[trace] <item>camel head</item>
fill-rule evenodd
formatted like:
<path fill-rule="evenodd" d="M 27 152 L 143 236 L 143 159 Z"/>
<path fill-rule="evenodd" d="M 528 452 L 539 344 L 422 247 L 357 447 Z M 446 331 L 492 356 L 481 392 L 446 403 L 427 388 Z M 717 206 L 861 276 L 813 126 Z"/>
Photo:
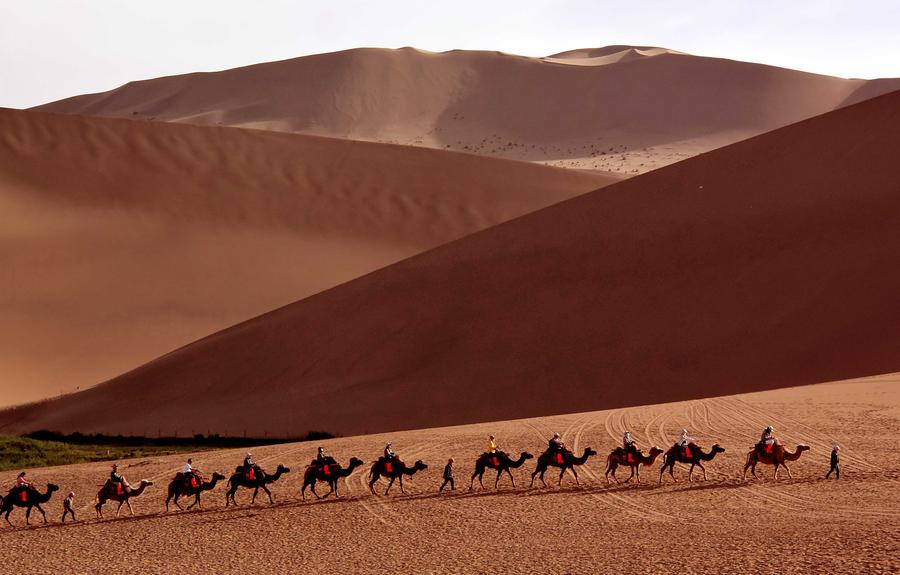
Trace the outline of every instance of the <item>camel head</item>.
<path fill-rule="evenodd" d="M 53 492 L 59 490 L 59 486 L 48 482 L 47 487 L 47 492 L 48 494 Z"/>
<path fill-rule="evenodd" d="M 726 450 L 723 448 L 717 443 L 713 445 L 711 449 L 712 453 L 724 453 Z"/>
<path fill-rule="evenodd" d="M 799 446 L 798 444 L 797 451 L 800 452 L 810 450 L 810 446 L 809 445 L 801 444 Z"/>
<path fill-rule="evenodd" d="M 140 481 L 140 485 L 143 486 L 152 486 L 153 484 L 153 482 L 149 480 L 143 479 Z"/>
<path fill-rule="evenodd" d="M 522 452 L 521 455 L 521 457 L 525 460 L 533 459 L 534 457 L 534 455 L 528 452 Z"/>
<path fill-rule="evenodd" d="M 276 473 L 279 472 L 283 474 L 285 473 L 289 473 L 291 470 L 287 467 L 282 464 L 279 464 L 276 470 Z"/>
<path fill-rule="evenodd" d="M 428 468 L 428 466 L 421 461 L 423 460 L 417 460 L 414 465 L 413 468 L 415 470 L 423 470 Z"/>
<path fill-rule="evenodd" d="M 354 467 L 362 465 L 366 464 L 365 463 L 364 461 L 360 459 L 352 456 L 348 464 L 348 467 Z"/>
<path fill-rule="evenodd" d="M 596 456 L 597 452 L 591 448 L 587 447 L 584 452 L 585 457 L 586 456 Z"/>
<path fill-rule="evenodd" d="M 212 475 L 212 480 L 215 481 L 221 481 L 226 479 L 226 477 L 218 472 L 214 472 Z"/>
<path fill-rule="evenodd" d="M 649 457 L 653 458 L 656 457 L 661 454 L 665 451 L 657 446 L 654 446 L 650 448 L 649 453 Z"/>

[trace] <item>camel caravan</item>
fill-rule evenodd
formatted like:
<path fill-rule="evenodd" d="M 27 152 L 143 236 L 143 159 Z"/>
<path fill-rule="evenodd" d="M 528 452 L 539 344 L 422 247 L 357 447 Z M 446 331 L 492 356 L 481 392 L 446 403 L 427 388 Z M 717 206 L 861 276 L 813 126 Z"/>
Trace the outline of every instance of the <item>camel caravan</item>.
<path fill-rule="evenodd" d="M 186 509 L 202 508 L 202 493 L 213 491 L 222 481 L 226 483 L 225 506 L 238 505 L 235 496 L 239 488 L 252 489 L 251 504 L 255 503 L 260 490 L 266 494 L 271 505 L 275 503 L 270 487 L 291 469 L 280 463 L 273 472 L 266 471 L 247 453 L 242 464 L 237 466 L 230 477 L 214 471 L 208 478 L 188 460 L 170 481 L 166 492 L 165 511 L 169 512 L 171 503 L 182 511 L 186 510 L 178 501 L 183 498 L 190 502 Z M 622 445 L 612 450 L 606 458 L 605 481 L 610 485 L 610 475 L 617 484 L 622 483 L 615 474 L 620 467 L 629 469 L 630 475 L 623 481 L 640 483 L 640 468 L 651 466 L 662 456 L 658 479 L 660 485 L 666 473 L 675 481 L 674 468 L 677 463 L 688 466 L 688 482 L 692 482 L 695 467 L 701 469 L 704 481 L 708 479 L 705 465 L 726 450 L 716 442 L 708 451 L 694 441 L 684 429 L 668 451 L 652 445 L 646 454 L 626 430 Z M 307 488 L 318 499 L 339 496 L 339 479 L 347 478 L 366 462 L 353 456 L 344 466 L 319 448 L 316 456 L 305 468 L 300 495 L 305 501 Z M 538 479 L 546 488 L 545 473 L 552 468 L 560 470 L 556 482 L 559 487 L 568 471 L 573 475 L 576 485 L 580 485 L 577 469 L 598 453 L 588 446 L 579 455 L 565 445 L 556 432 L 536 460 L 529 487 Z M 747 454 L 741 477 L 745 481 L 748 469 L 757 479 L 756 466 L 761 464 L 774 466 L 774 479 L 782 466 L 792 478 L 788 462 L 796 461 L 809 446 L 800 444 L 792 452 L 779 442 L 770 425 Z M 7 495 L 0 497 L 0 512 L 8 525 L 13 525 L 8 518 L 15 507 L 25 508 L 26 525 L 30 525 L 30 518 L 33 508 L 40 512 L 44 523 L 48 523 L 44 507 L 59 487 L 51 482 L 43 492 L 26 479 L 26 472 L 21 472 Z M 484 490 L 483 476 L 489 470 L 496 471 L 494 486 L 496 490 L 505 473 L 515 489 L 516 483 L 511 470 L 519 468 L 536 456 L 523 450 L 516 458 L 498 447 L 494 436 L 490 435 L 486 450 L 476 458 L 468 489 L 473 491 L 475 479 Z M 372 463 L 366 479 L 371 494 L 376 495 L 375 485 L 382 479 L 388 480 L 384 495 L 388 495 L 396 481 L 402 494 L 406 494 L 403 482 L 429 466 L 419 459 L 411 467 L 398 458 L 390 443 L 385 446 L 382 456 Z M 113 464 L 110 475 L 97 493 L 94 508 L 98 519 L 103 519 L 103 506 L 110 501 L 117 503 L 115 514 L 117 518 L 123 504 L 134 515 L 131 499 L 139 497 L 154 483 L 144 478 L 134 486 L 119 473 L 118 464 Z M 455 491 L 453 472 L 454 459 L 450 458 L 444 468 L 439 493 L 448 485 Z M 75 521 L 75 492 L 69 492 L 63 503 L 62 524 L 69 515 Z M 831 454 L 831 468 L 825 478 L 834 473 L 840 478 L 839 445 L 834 445 Z M 330 490 L 321 495 L 315 490 L 318 483 L 324 483 Z"/>

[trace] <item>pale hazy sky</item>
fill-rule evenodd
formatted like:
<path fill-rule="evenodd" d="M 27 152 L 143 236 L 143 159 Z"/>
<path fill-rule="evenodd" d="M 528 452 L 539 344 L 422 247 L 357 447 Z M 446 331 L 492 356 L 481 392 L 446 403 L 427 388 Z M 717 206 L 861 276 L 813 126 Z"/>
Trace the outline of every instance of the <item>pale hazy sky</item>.
<path fill-rule="evenodd" d="M 641 0 L 476 1 L 462 0 L 317 0 L 313 1 L 263 0 L 0 0 L 0 106 L 23 108 L 82 93 L 105 91 L 132 80 L 197 71 L 208 71 L 362 46 L 397 48 L 407 45 L 437 52 L 456 48 L 497 50 L 532 56 L 541 56 L 576 48 L 619 44 L 656 45 L 701 55 L 726 57 L 839 76 L 868 78 L 900 76 L 900 0 Z"/>

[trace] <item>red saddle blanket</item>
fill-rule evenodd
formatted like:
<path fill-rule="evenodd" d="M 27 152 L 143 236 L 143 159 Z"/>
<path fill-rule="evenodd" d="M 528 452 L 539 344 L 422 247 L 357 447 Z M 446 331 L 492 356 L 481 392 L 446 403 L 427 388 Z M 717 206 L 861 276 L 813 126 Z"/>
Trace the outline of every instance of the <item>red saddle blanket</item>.
<path fill-rule="evenodd" d="M 562 465 L 564 460 L 564 455 L 560 452 L 556 453 L 554 458 L 557 464 L 558 464 Z"/>
<path fill-rule="evenodd" d="M 246 472 L 245 477 L 246 475 L 247 480 L 251 480 L 249 481 L 255 480 L 256 477 L 255 470 L 251 468 L 250 470 Z"/>
<path fill-rule="evenodd" d="M 385 462 L 384 464 L 384 468 L 386 473 L 392 473 L 392 463 L 390 462 Z"/>
<path fill-rule="evenodd" d="M 20 493 L 20 498 L 22 502 L 27 502 L 27 490 L 23 489 L 22 489 Z"/>
<path fill-rule="evenodd" d="M 197 478 L 196 476 L 192 476 L 191 479 L 191 485 L 194 489 L 195 488 L 199 487 L 199 483 Z"/>
<path fill-rule="evenodd" d="M 499 467 L 499 458 L 497 457 L 491 457 L 491 461 L 493 466 L 495 467 Z"/>
<path fill-rule="evenodd" d="M 331 475 L 330 465 L 329 464 L 325 464 L 322 466 L 324 475 Z"/>
<path fill-rule="evenodd" d="M 682 448 L 682 452 L 683 458 L 688 459 L 692 458 L 692 452 L 690 448 L 690 446 L 685 446 Z"/>

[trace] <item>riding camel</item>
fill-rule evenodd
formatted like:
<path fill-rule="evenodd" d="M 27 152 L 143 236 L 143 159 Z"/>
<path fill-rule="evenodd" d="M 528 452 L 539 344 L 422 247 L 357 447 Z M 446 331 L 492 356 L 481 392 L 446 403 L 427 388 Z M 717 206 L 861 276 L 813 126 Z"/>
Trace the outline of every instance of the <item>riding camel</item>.
<path fill-rule="evenodd" d="M 702 462 L 706 461 L 710 461 L 719 453 L 724 453 L 725 449 L 718 444 L 714 444 L 709 453 L 704 453 L 701 447 L 693 443 L 689 443 L 684 449 L 680 446 L 676 445 L 670 448 L 665 454 L 663 464 L 660 469 L 659 476 L 659 482 L 661 485 L 663 474 L 667 468 L 674 482 L 678 480 L 674 477 L 673 471 L 675 463 L 690 464 L 689 475 L 689 482 L 692 482 L 692 473 L 695 466 L 698 466 L 703 472 L 704 482 L 708 479 L 707 474 Z"/>
<path fill-rule="evenodd" d="M 245 472 L 240 466 L 228 480 L 229 489 L 226 495 L 226 508 L 231 503 L 237 504 L 234 498 L 234 495 L 239 487 L 254 488 L 251 504 L 254 504 L 260 488 L 268 495 L 270 504 L 275 504 L 271 493 L 267 487 L 267 484 L 275 482 L 284 474 L 290 472 L 289 468 L 279 464 L 274 474 L 268 474 L 260 468 L 254 467 L 252 474 Z"/>
<path fill-rule="evenodd" d="M 586 462 L 588 458 L 597 454 L 597 452 L 589 447 L 584 450 L 583 456 L 576 457 L 573 452 L 567 450 L 558 452 L 545 451 L 542 455 L 538 457 L 536 468 L 532 474 L 531 479 L 531 486 L 533 486 L 535 477 L 539 475 L 541 480 L 545 487 L 548 486 L 544 480 L 544 474 L 549 467 L 560 467 L 561 471 L 559 476 L 558 485 L 561 485 L 561 481 L 566 471 L 570 470 L 573 474 L 576 480 L 576 484 L 580 485 L 575 467 L 582 465 Z"/>
<path fill-rule="evenodd" d="M 369 485 L 370 491 L 375 495 L 374 484 L 382 477 L 391 478 L 384 495 L 387 495 L 395 480 L 399 478 L 400 491 L 405 494 L 403 487 L 403 475 L 412 476 L 418 471 L 426 469 L 429 467 L 420 460 L 416 461 L 412 467 L 407 467 L 403 462 L 398 459 L 387 460 L 383 458 L 379 458 L 372 466 L 369 473 Z"/>
<path fill-rule="evenodd" d="M 338 488 L 338 479 L 347 477 L 358 467 L 366 462 L 352 456 L 346 468 L 337 463 L 326 463 L 319 465 L 311 465 L 306 468 L 303 485 L 301 491 L 302 498 L 305 500 L 305 492 L 308 486 L 314 495 L 319 499 L 325 498 L 333 493 L 335 497 L 339 497 Z M 328 483 L 330 487 L 330 491 L 323 496 L 319 496 L 315 490 L 315 486 L 317 481 Z"/>
<path fill-rule="evenodd" d="M 152 486 L 154 482 L 147 480 L 141 480 L 138 488 L 125 487 L 125 486 L 108 481 L 100 490 L 97 495 L 97 501 L 95 508 L 98 517 L 102 519 L 102 507 L 108 500 L 117 501 L 119 506 L 116 509 L 116 518 L 124 502 L 133 516 L 135 514 L 130 503 L 130 498 L 136 497 L 141 495 L 147 487 Z"/>
<path fill-rule="evenodd" d="M 202 509 L 201 498 L 201 492 L 213 490 L 218 482 L 227 478 L 223 475 L 214 471 L 212 475 L 212 480 L 207 482 L 197 479 L 195 474 L 190 482 L 185 479 L 180 471 L 169 484 L 167 493 L 166 504 L 166 511 L 169 512 L 169 503 L 174 497 L 174 503 L 181 511 L 185 510 L 181 506 L 178 501 L 180 497 L 194 497 L 194 502 L 189 505 L 187 509 L 189 510 L 196 505 Z"/>
<path fill-rule="evenodd" d="M 47 484 L 46 492 L 42 494 L 36 489 L 32 487 L 23 488 L 19 487 L 12 488 L 6 497 L 0 497 L 0 513 L 3 513 L 7 523 L 12 526 L 9 516 L 14 507 L 26 507 L 26 525 L 30 525 L 30 515 L 32 508 L 36 508 L 41 512 L 44 523 L 47 523 L 45 511 L 42 509 L 41 504 L 48 502 L 51 497 L 53 492 L 60 488 L 54 484 Z"/>
<path fill-rule="evenodd" d="M 761 453 L 755 446 L 748 454 L 746 463 L 743 470 L 742 479 L 746 479 L 746 472 L 748 468 L 751 469 L 753 476 L 758 479 L 759 477 L 755 470 L 758 463 L 773 465 L 775 466 L 774 479 L 777 479 L 778 470 L 780 466 L 785 468 L 788 472 L 789 478 L 793 478 L 791 472 L 786 463 L 788 461 L 794 461 L 800 458 L 801 453 L 811 448 L 807 445 L 800 444 L 793 453 L 789 452 L 780 444 L 777 443 L 773 445 L 770 453 Z"/>
<path fill-rule="evenodd" d="M 482 489 L 485 489 L 482 480 L 486 469 L 497 469 L 497 474 L 495 481 L 495 490 L 497 488 L 500 477 L 505 472 L 509 475 L 513 487 L 515 487 L 515 482 L 510 470 L 521 467 L 525 461 L 535 457 L 530 453 L 523 451 L 517 460 L 513 460 L 507 453 L 498 451 L 494 453 L 484 453 L 476 460 L 475 469 L 472 475 L 470 485 L 470 490 L 473 490 L 474 480 L 477 476 Z"/>
<path fill-rule="evenodd" d="M 636 453 L 626 453 L 622 447 L 618 447 L 611 452 L 607 458 L 607 466 L 605 476 L 607 484 L 609 483 L 609 476 L 611 473 L 613 478 L 618 485 L 620 482 L 616 476 L 616 471 L 619 466 L 631 468 L 631 475 L 625 481 L 626 484 L 634 477 L 640 484 L 640 465 L 649 466 L 653 464 L 658 456 L 663 453 L 662 449 L 654 446 L 650 449 L 649 454 L 645 456 L 641 450 Z"/>

